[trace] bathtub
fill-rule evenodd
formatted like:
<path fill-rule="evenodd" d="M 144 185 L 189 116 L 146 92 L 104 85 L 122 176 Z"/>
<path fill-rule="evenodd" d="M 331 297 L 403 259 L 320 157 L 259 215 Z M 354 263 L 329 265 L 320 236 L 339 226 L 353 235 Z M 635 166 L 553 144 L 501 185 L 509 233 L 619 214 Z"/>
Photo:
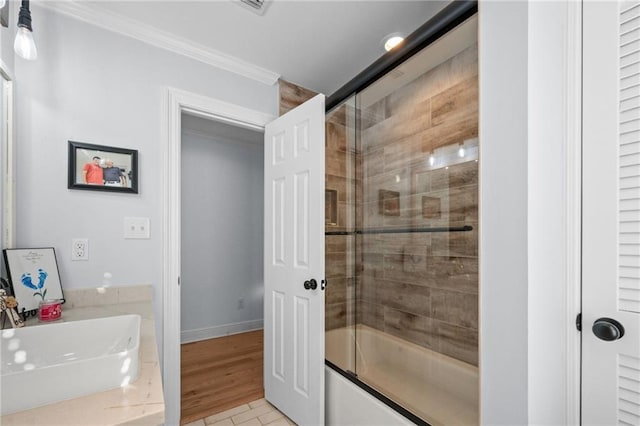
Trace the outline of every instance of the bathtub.
<path fill-rule="evenodd" d="M 139 371 L 140 315 L 122 315 L 112 317 L 29 326 L 18 329 L 0 330 L 0 385 L 2 392 L 0 400 L 0 414 L 3 415 L 98 392 L 125 386 L 137 379 Z"/>
<path fill-rule="evenodd" d="M 432 425 L 479 425 L 479 408 L 478 396 L 479 388 L 477 367 L 433 351 L 364 325 L 356 327 L 344 328 L 327 331 L 325 337 L 326 358 L 334 364 L 345 370 L 356 372 L 359 380 L 374 388 Z M 358 337 L 354 346 L 354 335 Z"/>

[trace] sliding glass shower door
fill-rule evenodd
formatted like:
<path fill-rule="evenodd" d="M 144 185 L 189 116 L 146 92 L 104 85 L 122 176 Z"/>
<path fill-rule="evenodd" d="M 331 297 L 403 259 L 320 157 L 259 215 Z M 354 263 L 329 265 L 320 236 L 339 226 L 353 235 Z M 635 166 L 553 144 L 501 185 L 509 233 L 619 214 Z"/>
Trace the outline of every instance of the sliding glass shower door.
<path fill-rule="evenodd" d="M 327 291 L 326 329 L 327 360 L 417 420 L 435 425 L 478 424 L 478 112 L 477 19 L 472 17 L 327 114 L 326 262 L 330 285 Z"/>
<path fill-rule="evenodd" d="M 355 343 L 356 305 L 355 300 L 356 278 L 356 216 L 357 192 L 359 187 L 356 183 L 356 168 L 358 161 L 358 155 L 355 149 L 356 121 L 355 96 L 352 96 L 326 115 L 326 139 L 325 154 L 326 158 L 325 201 L 325 267 L 328 284 L 326 291 L 325 328 L 326 332 L 325 343 L 327 359 L 342 370 L 351 372 L 355 371 Z"/>

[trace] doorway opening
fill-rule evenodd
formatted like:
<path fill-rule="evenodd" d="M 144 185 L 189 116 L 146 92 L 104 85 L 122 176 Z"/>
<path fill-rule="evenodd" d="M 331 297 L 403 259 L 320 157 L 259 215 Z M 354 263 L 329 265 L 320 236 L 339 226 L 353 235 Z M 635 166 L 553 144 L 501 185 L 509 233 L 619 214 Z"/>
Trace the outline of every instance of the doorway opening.
<path fill-rule="evenodd" d="M 181 284 L 182 290 L 180 324 L 181 358 L 181 424 L 189 423 L 259 399 L 264 396 L 263 375 L 263 203 L 263 132 L 183 113 L 181 120 Z"/>
<path fill-rule="evenodd" d="M 181 353 L 181 228 L 181 194 L 182 114 L 186 113 L 195 116 L 229 124 L 241 128 L 262 132 L 265 125 L 274 119 L 272 115 L 203 96 L 172 88 L 167 88 L 165 94 L 162 148 L 164 154 L 164 167 L 166 171 L 163 182 L 164 196 L 163 239 L 163 322 L 162 345 L 163 380 L 165 399 L 165 420 L 167 424 L 179 424 L 181 408 L 181 381 L 180 377 Z"/>

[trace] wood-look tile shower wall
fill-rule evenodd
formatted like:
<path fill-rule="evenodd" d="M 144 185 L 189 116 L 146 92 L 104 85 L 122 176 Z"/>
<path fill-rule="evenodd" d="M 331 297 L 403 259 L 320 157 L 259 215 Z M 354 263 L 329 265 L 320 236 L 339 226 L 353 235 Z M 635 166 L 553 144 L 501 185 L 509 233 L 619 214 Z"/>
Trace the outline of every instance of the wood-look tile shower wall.
<path fill-rule="evenodd" d="M 474 365 L 478 365 L 478 164 L 475 159 L 434 169 L 428 165 L 428 156 L 439 148 L 457 145 L 478 135 L 478 94 L 477 47 L 471 47 L 361 111 L 358 144 L 354 149 L 352 136 L 346 124 L 347 111 L 344 106 L 327 115 L 326 134 L 326 188 L 337 190 L 337 222 L 326 226 L 326 231 L 381 228 L 472 226 L 474 231 L 443 233 L 367 234 L 358 236 L 327 236 L 326 241 L 326 275 L 330 283 L 326 291 L 325 325 L 328 330 L 351 324 L 346 315 L 356 315 L 356 321 Z M 312 92 L 281 82 L 281 113 L 313 96 Z M 388 212 L 379 200 L 383 193 L 397 194 L 397 203 Z M 347 215 L 355 217 L 351 229 L 347 229 Z M 354 188 L 347 199 L 347 183 Z M 355 303 L 355 311 L 348 308 L 348 303 Z"/>
<path fill-rule="evenodd" d="M 362 205 L 359 228 L 429 227 L 472 226 L 472 232 L 384 234 L 363 235 L 361 240 L 357 289 L 357 321 L 436 351 L 475 365 L 478 361 L 478 161 L 472 160 L 431 170 L 428 161 L 430 154 L 438 148 L 453 145 L 454 154 L 459 144 L 478 136 L 478 98 L 477 47 L 471 47 L 372 105 L 361 111 L 361 135 L 358 150 L 361 156 Z M 396 194 L 399 204 L 392 205 L 393 211 L 385 211 L 380 204 L 381 190 Z"/>

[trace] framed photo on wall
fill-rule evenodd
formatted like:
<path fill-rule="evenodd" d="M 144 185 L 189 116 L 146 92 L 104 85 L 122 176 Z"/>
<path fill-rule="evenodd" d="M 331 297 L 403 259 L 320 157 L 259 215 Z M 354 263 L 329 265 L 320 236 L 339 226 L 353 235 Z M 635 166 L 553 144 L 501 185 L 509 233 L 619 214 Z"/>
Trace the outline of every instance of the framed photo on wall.
<path fill-rule="evenodd" d="M 105 146 L 69 141 L 68 188 L 73 189 L 138 193 L 138 154 L 137 150 Z"/>
<path fill-rule="evenodd" d="M 3 249 L 3 253 L 12 293 L 18 301 L 18 309 L 19 313 L 37 310 L 41 301 L 56 299 L 64 300 L 54 248 Z"/>

